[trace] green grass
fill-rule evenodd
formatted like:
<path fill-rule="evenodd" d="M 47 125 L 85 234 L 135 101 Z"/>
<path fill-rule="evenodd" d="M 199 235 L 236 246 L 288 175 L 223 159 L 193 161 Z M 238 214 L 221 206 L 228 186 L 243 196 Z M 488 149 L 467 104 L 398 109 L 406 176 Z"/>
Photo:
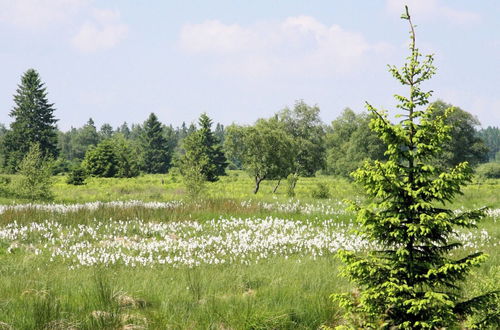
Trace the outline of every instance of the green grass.
<path fill-rule="evenodd" d="M 119 264 L 107 267 L 97 266 L 71 268 L 71 263 L 60 258 L 50 262 L 50 253 L 38 255 L 34 252 L 42 244 L 31 237 L 13 242 L 0 238 L 0 329 L 250 329 L 315 329 L 323 325 L 333 326 L 341 323 L 342 316 L 329 297 L 331 293 L 351 290 L 350 284 L 338 275 L 339 263 L 332 254 L 317 257 L 293 255 L 286 257 L 276 256 L 246 264 L 201 265 L 193 268 L 162 265 L 132 267 Z M 244 172 L 232 172 L 218 182 L 208 184 L 202 200 L 185 202 L 179 207 L 167 209 L 153 209 L 139 206 L 124 208 L 102 206 L 96 209 L 62 213 L 32 209 L 9 209 L 0 214 L 0 229 L 14 222 L 24 226 L 49 220 L 67 226 L 89 225 L 99 221 L 112 224 L 117 220 L 130 220 L 139 219 L 147 223 L 167 223 L 189 221 L 204 223 L 213 219 L 239 217 L 244 219 L 274 217 L 298 222 L 308 220 L 319 222 L 332 218 L 339 222 L 348 222 L 352 214 L 326 214 L 322 212 L 306 213 L 266 208 L 263 203 L 275 203 L 330 204 L 339 209 L 338 201 L 347 198 L 363 199 L 361 190 L 348 181 L 330 177 L 300 178 L 296 190 L 296 198 L 292 200 L 286 196 L 284 182 L 276 194 L 271 193 L 275 182 L 264 182 L 258 195 L 252 195 L 253 182 Z M 72 186 L 65 184 L 65 177 L 57 177 L 54 189 L 56 203 L 79 203 L 97 201 L 132 200 L 155 201 L 184 200 L 184 192 L 180 177 L 169 175 L 146 175 L 131 179 L 90 179 L 86 186 Z M 500 230 L 496 219 L 487 217 L 479 228 L 488 231 L 490 240 L 480 248 L 491 256 L 488 261 L 474 272 L 465 285 L 467 294 L 472 296 L 488 290 L 497 289 L 500 282 Z M 489 206 L 500 209 L 498 193 L 500 181 L 477 182 L 464 189 L 464 194 L 454 201 L 452 208 Z M 332 197 L 328 200 L 316 200 L 310 196 L 319 182 L 326 184 Z M 0 202 L 6 204 L 27 202 L 8 198 L 5 193 Z M 242 205 L 242 201 L 250 201 L 251 205 Z"/>

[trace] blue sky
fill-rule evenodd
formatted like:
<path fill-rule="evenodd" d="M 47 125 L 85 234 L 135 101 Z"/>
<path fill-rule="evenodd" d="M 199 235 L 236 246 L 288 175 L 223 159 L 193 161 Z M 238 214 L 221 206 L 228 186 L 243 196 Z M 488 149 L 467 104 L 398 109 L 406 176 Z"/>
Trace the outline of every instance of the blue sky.
<path fill-rule="evenodd" d="M 196 121 L 200 113 L 205 112 L 216 122 L 248 124 L 261 117 L 267 117 L 300 99 L 320 107 L 322 119 L 328 123 L 337 117 L 346 106 L 361 112 L 365 101 L 387 109 L 394 107 L 393 93 L 404 92 L 386 70 L 386 64 L 402 64 L 407 54 L 408 27 L 400 17 L 405 3 L 409 5 L 417 30 L 417 45 L 423 53 L 434 53 L 438 74 L 424 86 L 434 91 L 434 99 L 440 98 L 476 115 L 484 126 L 500 126 L 500 3 L 496 0 L 468 1 L 421 0 L 319 1 L 271 0 L 229 1 L 41 0 L 0 0 L 0 122 L 7 124 L 12 120 L 8 115 L 13 105 L 12 97 L 22 74 L 30 67 L 38 70 L 49 91 L 49 100 L 55 104 L 59 128 L 81 127 L 91 116 L 98 125 L 143 122 L 150 112 L 155 112 L 163 123 L 176 125 Z"/>

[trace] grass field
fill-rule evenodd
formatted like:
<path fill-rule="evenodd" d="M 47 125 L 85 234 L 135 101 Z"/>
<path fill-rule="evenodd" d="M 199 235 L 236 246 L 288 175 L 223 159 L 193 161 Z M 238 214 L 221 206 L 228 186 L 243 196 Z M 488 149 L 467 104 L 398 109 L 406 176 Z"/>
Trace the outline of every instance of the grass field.
<path fill-rule="evenodd" d="M 342 200 L 346 198 L 363 201 L 362 191 L 350 182 L 330 177 L 300 178 L 294 199 L 286 196 L 284 182 L 275 195 L 271 193 L 276 182 L 264 182 L 258 195 L 252 195 L 252 180 L 241 172 L 231 172 L 219 182 L 208 184 L 201 200 L 185 200 L 181 177 L 173 175 L 149 175 L 131 179 L 90 179 L 85 187 L 65 185 L 64 177 L 57 177 L 54 188 L 55 198 L 53 204 L 29 204 L 25 201 L 2 197 L 0 211 L 0 329 L 314 329 L 324 325 L 334 326 L 342 323 L 342 316 L 329 297 L 332 293 L 352 290 L 351 285 L 338 275 L 339 264 L 334 253 L 340 248 L 362 250 L 371 246 L 351 233 L 353 215 L 346 211 Z M 497 224 L 500 220 L 499 181 L 474 182 L 464 190 L 464 195 L 458 197 L 451 207 L 458 210 L 486 206 L 492 208 L 478 229 L 467 232 L 457 232 L 455 239 L 463 243 L 467 251 L 485 250 L 490 256 L 487 263 L 473 273 L 466 285 L 469 296 L 497 287 L 500 282 L 500 231 Z M 310 196 L 319 182 L 325 183 L 330 191 L 330 199 L 315 199 Z"/>

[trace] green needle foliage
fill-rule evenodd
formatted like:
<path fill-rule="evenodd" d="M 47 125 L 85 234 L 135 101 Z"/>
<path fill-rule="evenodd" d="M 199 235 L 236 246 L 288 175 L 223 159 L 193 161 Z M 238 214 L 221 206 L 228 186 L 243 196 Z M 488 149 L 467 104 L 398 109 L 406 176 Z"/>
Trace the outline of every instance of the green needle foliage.
<path fill-rule="evenodd" d="M 352 208 L 356 211 L 361 235 L 375 244 L 376 249 L 362 254 L 346 251 L 340 253 L 341 260 L 345 263 L 344 274 L 358 285 L 360 292 L 355 294 L 334 295 L 335 299 L 355 317 L 362 327 L 373 328 L 430 329 L 445 327 L 452 327 L 490 298 L 493 294 L 465 300 L 460 285 L 472 268 L 485 260 L 487 256 L 480 252 L 465 256 L 458 256 L 460 252 L 450 253 L 461 246 L 453 241 L 452 234 L 457 227 L 472 228 L 484 215 L 484 209 L 465 212 L 457 214 L 444 206 L 461 192 L 461 187 L 471 181 L 472 172 L 466 161 L 441 173 L 433 164 L 450 136 L 450 127 L 445 124 L 445 120 L 454 109 L 447 109 L 443 115 L 437 115 L 428 100 L 433 92 L 422 90 L 420 84 L 435 74 L 432 55 L 422 57 L 415 45 L 415 31 L 406 7 L 406 14 L 402 16 L 410 25 L 411 53 L 403 67 L 390 66 L 389 70 L 400 83 L 409 88 L 409 96 L 396 95 L 403 118 L 398 124 L 390 123 L 386 111 L 379 111 L 367 103 L 368 110 L 376 116 L 369 124 L 387 146 L 386 155 L 389 159 L 385 162 L 377 161 L 366 162 L 363 167 L 353 173 L 355 180 L 362 185 L 374 202 L 364 208 L 352 202 Z"/>
<path fill-rule="evenodd" d="M 13 119 L 9 130 L 4 137 L 2 145 L 4 154 L 3 165 L 4 169 L 9 172 L 16 172 L 20 163 L 29 150 L 32 144 L 38 144 L 40 151 L 44 157 L 56 158 L 58 154 L 57 143 L 57 129 L 56 124 L 57 120 L 53 114 L 54 110 L 54 105 L 48 102 L 46 88 L 37 71 L 30 69 L 24 73 L 14 96 L 14 101 L 15 105 L 9 114 Z"/>

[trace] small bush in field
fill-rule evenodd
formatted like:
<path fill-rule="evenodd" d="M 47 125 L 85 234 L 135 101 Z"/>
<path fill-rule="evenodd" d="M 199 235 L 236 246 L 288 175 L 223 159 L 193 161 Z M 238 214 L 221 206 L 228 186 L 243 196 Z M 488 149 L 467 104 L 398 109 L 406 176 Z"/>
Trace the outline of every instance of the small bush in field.
<path fill-rule="evenodd" d="M 35 200 L 50 200 L 54 197 L 51 190 L 52 184 L 52 170 L 50 162 L 44 158 L 38 144 L 33 144 L 28 153 L 21 162 L 19 168 L 19 173 L 21 177 L 17 184 L 16 190 L 21 197 L 34 201 Z"/>
<path fill-rule="evenodd" d="M 488 163 L 480 165 L 476 170 L 476 173 L 479 177 L 489 179 L 495 179 L 500 178 L 500 163 Z"/>
<path fill-rule="evenodd" d="M 315 189 L 314 187 L 310 195 L 314 198 L 319 199 L 327 199 L 331 197 L 329 187 L 324 183 L 320 182 L 318 183 L 317 183 Z"/>
<path fill-rule="evenodd" d="M 84 185 L 87 177 L 87 173 L 86 172 L 83 168 L 79 167 L 70 172 L 70 173 L 67 179 L 67 184 L 76 185 Z"/>

